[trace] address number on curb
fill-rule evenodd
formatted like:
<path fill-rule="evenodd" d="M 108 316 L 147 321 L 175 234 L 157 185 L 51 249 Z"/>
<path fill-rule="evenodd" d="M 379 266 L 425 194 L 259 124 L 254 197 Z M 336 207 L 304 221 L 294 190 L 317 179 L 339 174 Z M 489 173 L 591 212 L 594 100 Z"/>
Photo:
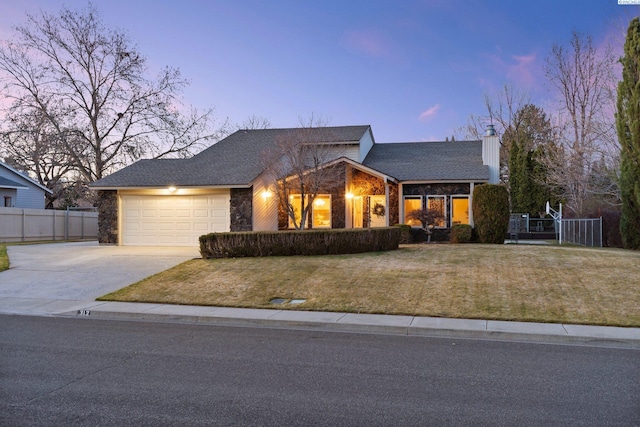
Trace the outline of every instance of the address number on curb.
<path fill-rule="evenodd" d="M 90 310 L 84 309 L 80 310 L 78 310 L 77 313 L 78 316 L 90 316 Z"/>

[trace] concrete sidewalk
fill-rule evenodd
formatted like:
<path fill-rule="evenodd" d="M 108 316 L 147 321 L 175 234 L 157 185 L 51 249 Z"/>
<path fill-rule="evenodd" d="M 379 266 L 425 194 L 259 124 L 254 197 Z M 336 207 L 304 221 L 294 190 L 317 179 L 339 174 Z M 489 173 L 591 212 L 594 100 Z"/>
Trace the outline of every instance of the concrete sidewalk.
<path fill-rule="evenodd" d="M 225 326 L 260 327 L 401 335 L 455 338 L 460 339 L 482 339 L 582 345 L 640 349 L 640 328 L 628 328 L 516 322 L 485 320 L 435 318 L 429 317 L 300 311 L 269 309 L 251 309 L 135 303 L 64 300 L 37 298 L 0 297 L 0 314 L 10 314 L 138 321 L 175 322 Z"/>

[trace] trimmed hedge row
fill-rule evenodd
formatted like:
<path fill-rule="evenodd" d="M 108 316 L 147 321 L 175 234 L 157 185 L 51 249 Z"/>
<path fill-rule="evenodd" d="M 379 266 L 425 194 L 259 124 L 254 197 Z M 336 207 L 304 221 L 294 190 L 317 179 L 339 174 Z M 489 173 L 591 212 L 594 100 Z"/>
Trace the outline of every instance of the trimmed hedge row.
<path fill-rule="evenodd" d="M 239 232 L 213 233 L 200 236 L 200 252 L 203 258 L 217 258 L 273 256 L 314 255 L 327 255 L 385 251 L 398 249 L 401 236 L 401 229 L 397 227 L 384 228 L 316 230 L 296 231 L 258 232 Z"/>

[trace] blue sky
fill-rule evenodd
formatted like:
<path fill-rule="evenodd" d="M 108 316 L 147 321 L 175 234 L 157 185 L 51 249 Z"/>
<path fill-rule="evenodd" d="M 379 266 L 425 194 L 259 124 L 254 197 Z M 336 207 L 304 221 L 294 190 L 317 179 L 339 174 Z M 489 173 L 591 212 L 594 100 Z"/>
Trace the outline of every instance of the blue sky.
<path fill-rule="evenodd" d="M 377 142 L 400 142 L 445 139 L 466 123 L 470 115 L 485 115 L 484 94 L 496 92 L 507 82 L 529 94 L 533 102 L 544 107 L 551 106 L 553 97 L 544 76 L 544 64 L 553 44 L 568 44 L 572 29 L 590 34 L 598 46 L 611 42 L 620 54 L 626 28 L 631 18 L 640 15 L 640 6 L 621 6 L 614 0 L 405 0 L 401 1 L 351 0 L 212 0 L 206 1 L 110 0 L 95 2 L 108 26 L 125 30 L 154 67 L 174 66 L 192 83 L 184 93 L 184 102 L 200 108 L 215 107 L 217 116 L 238 124 L 251 115 L 266 117 L 275 128 L 295 126 L 312 114 L 324 117 L 332 125 L 371 124 Z M 76 0 L 0 0 L 0 38 L 5 39 L 12 34 L 11 27 L 24 22 L 26 12 L 37 13 L 40 9 L 56 13 L 63 4 L 73 8 L 83 8 L 88 2 Z"/>

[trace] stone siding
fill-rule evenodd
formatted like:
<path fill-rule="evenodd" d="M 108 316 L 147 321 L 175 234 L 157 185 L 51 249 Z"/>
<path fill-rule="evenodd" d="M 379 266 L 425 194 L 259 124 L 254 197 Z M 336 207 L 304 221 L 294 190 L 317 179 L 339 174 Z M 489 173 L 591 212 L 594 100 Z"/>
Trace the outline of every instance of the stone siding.
<path fill-rule="evenodd" d="M 253 188 L 232 188 L 230 194 L 230 231 L 234 232 L 243 231 L 252 231 L 253 227 L 252 222 L 252 215 L 253 211 L 252 207 L 253 197 Z"/>
<path fill-rule="evenodd" d="M 437 183 L 435 184 L 407 184 L 403 186 L 403 196 L 412 195 L 428 196 L 441 195 L 470 195 L 470 183 L 457 183 L 445 184 Z"/>
<path fill-rule="evenodd" d="M 389 205 L 388 209 L 389 215 L 389 225 L 396 225 L 400 223 L 399 218 L 399 194 L 398 185 L 394 183 L 389 183 Z"/>
<path fill-rule="evenodd" d="M 99 215 L 98 218 L 98 237 L 99 243 L 112 244 L 118 244 L 118 205 L 117 190 L 99 190 L 97 193 L 97 206 Z"/>

